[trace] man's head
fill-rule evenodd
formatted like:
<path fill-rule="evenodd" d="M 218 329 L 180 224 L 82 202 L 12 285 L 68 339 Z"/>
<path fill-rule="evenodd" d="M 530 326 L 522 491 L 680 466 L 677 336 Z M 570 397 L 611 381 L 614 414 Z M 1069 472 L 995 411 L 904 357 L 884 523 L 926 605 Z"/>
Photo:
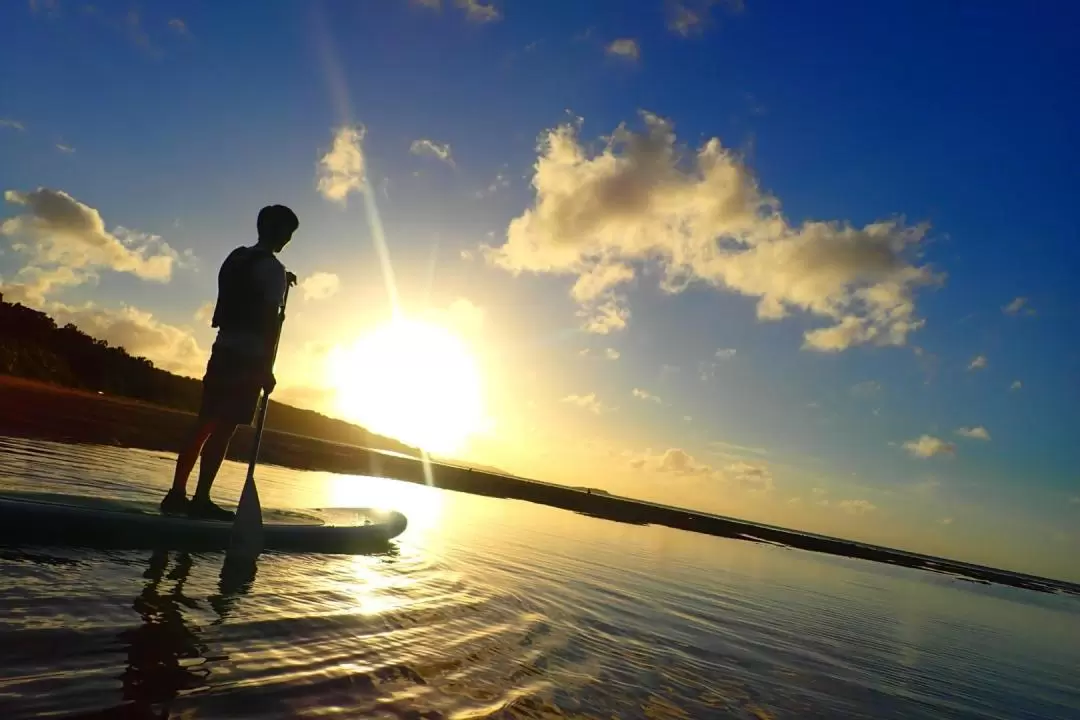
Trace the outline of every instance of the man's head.
<path fill-rule="evenodd" d="M 298 218 L 292 210 L 283 205 L 276 204 L 262 208 L 258 214 L 257 227 L 259 242 L 275 252 L 280 252 L 289 241 L 299 225 Z"/>

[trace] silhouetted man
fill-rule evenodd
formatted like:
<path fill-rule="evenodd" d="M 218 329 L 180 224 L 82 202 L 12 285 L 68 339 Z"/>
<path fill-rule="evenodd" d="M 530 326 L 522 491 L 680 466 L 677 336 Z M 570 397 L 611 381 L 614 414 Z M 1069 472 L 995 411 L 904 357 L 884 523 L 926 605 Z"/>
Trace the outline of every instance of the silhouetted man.
<path fill-rule="evenodd" d="M 276 256 L 291 239 L 299 224 L 297 216 L 286 206 L 275 205 L 262 208 L 257 217 L 258 242 L 253 246 L 239 247 L 232 251 L 221 266 L 218 277 L 218 296 L 212 323 L 219 330 L 205 371 L 199 416 L 178 456 L 173 485 L 161 502 L 161 513 L 231 521 L 236 514 L 218 506 L 210 500 L 210 491 L 237 425 L 252 423 L 261 390 L 271 393 L 276 383 L 272 370 L 274 347 L 279 326 L 279 311 L 287 286 L 296 282 L 296 276 L 288 272 Z M 187 480 L 201 451 L 199 481 L 190 502 L 186 495 Z"/>

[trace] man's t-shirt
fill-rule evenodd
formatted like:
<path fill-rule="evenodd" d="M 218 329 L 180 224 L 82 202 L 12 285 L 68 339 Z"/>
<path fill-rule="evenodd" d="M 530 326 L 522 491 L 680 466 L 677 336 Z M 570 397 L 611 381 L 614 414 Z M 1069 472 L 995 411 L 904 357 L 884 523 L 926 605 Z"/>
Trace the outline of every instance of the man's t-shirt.
<path fill-rule="evenodd" d="M 277 257 L 270 252 L 261 253 L 249 269 L 258 292 L 256 302 L 264 303 L 269 313 L 274 313 L 280 307 L 287 285 L 286 269 Z M 240 352 L 253 357 L 264 356 L 268 351 L 266 339 L 262 334 L 252 330 L 228 329 L 223 327 L 219 329 L 213 348 L 223 348 Z"/>

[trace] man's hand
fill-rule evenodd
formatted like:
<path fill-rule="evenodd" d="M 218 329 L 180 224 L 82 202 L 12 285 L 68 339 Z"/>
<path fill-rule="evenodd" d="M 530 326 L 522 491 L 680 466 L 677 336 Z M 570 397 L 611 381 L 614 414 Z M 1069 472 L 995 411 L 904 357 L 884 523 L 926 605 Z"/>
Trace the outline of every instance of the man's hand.
<path fill-rule="evenodd" d="M 295 286 L 297 283 L 297 276 L 293 273 L 287 270 L 286 274 L 288 286 Z"/>

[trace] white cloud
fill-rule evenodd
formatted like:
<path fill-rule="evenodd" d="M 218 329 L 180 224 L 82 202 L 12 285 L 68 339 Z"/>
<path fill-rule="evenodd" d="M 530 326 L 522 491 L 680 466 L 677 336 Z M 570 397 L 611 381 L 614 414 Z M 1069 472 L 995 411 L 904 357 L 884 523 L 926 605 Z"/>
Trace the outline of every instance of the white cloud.
<path fill-rule="evenodd" d="M 1080 505 L 1080 496 L 1074 496 L 1070 497 L 1068 502 L 1071 504 Z"/>
<path fill-rule="evenodd" d="M 606 348 L 605 353 L 605 358 L 612 360 L 618 360 L 621 355 L 619 351 L 613 348 Z"/>
<path fill-rule="evenodd" d="M 594 393 L 590 393 L 586 395 L 579 395 L 573 394 L 563 398 L 562 402 L 575 405 L 588 411 L 595 414 L 601 414 L 605 409 L 602 403 L 599 401 Z"/>
<path fill-rule="evenodd" d="M 199 307 L 194 314 L 194 318 L 198 321 L 207 324 L 209 324 L 212 320 L 215 307 L 215 303 L 208 301 Z"/>
<path fill-rule="evenodd" d="M 719 367 L 719 363 L 715 362 L 700 361 L 698 365 L 699 376 L 702 382 L 707 382 L 714 377 L 716 372 Z M 723 348 L 717 350 L 714 355 L 715 358 L 724 361 L 736 357 L 737 351 L 733 348 Z"/>
<path fill-rule="evenodd" d="M 987 358 L 983 355 L 978 355 L 971 361 L 967 369 L 972 370 L 984 369 L 988 366 L 988 362 Z"/>
<path fill-rule="evenodd" d="M 797 310 L 833 323 L 806 333 L 804 347 L 833 353 L 858 344 L 901 345 L 924 322 L 915 315 L 914 291 L 920 286 L 933 284 L 943 279 L 927 267 L 913 265 L 906 255 L 923 241 L 925 226 L 905 227 L 897 220 L 878 221 L 857 229 L 842 221 L 809 221 L 794 227 L 780 213 L 778 200 L 763 194 L 745 166 L 714 137 L 697 150 L 691 163 L 683 162 L 670 122 L 644 112 L 645 131 L 639 134 L 620 125 L 602 150 L 594 153 L 578 142 L 578 128 L 568 123 L 545 134 L 533 176 L 535 204 L 509 224 L 504 245 L 484 248 L 487 260 L 515 274 L 526 272 L 563 274 L 578 277 L 574 299 L 594 297 L 602 288 L 609 302 L 614 302 L 614 292 L 637 277 L 636 266 L 655 262 L 662 270 L 660 288 L 673 294 L 696 282 L 758 298 L 757 315 L 761 320 L 778 320 Z"/>
<path fill-rule="evenodd" d="M 478 198 L 486 197 L 494 194 L 500 190 L 509 187 L 509 179 L 502 171 L 498 171 L 493 181 L 489 184 L 487 188 L 478 191 L 474 194 Z"/>
<path fill-rule="evenodd" d="M 349 193 L 362 190 L 366 182 L 365 175 L 366 164 L 362 146 L 366 130 L 363 126 L 343 126 L 335 131 L 331 149 L 320 158 L 317 170 L 317 189 L 326 199 L 343 204 Z"/>
<path fill-rule="evenodd" d="M 153 47 L 149 35 L 146 30 L 142 25 L 140 11 L 134 7 L 128 9 L 125 19 L 124 28 L 127 36 L 132 43 L 154 56 L 158 56 L 161 52 Z"/>
<path fill-rule="evenodd" d="M 27 265 L 17 273 L 15 286 L 4 286 L 40 304 L 48 293 L 57 286 L 74 285 L 97 278 L 97 272 L 102 269 L 131 274 L 145 280 L 164 282 L 170 280 L 174 266 L 180 264 L 180 257 L 161 237 L 117 227 L 109 233 L 99 212 L 62 191 L 39 187 L 31 192 L 5 191 L 4 199 L 26 211 L 0 223 L 0 236 L 9 237 L 13 249 L 27 258 Z"/>
<path fill-rule="evenodd" d="M 698 364 L 699 377 L 702 382 L 707 382 L 713 378 L 718 367 L 718 363 L 713 363 L 701 361 Z"/>
<path fill-rule="evenodd" d="M 57 150 L 63 153 L 67 154 L 71 154 L 75 153 L 75 149 L 71 146 L 61 143 L 57 143 L 55 146 Z"/>
<path fill-rule="evenodd" d="M 985 427 L 979 426 L 974 427 L 962 427 L 957 429 L 956 433 L 961 436 L 967 438 L 988 441 L 990 440 L 990 436 Z"/>
<path fill-rule="evenodd" d="M 767 492 L 773 490 L 773 480 L 767 466 L 759 463 L 750 463 L 743 460 L 724 467 L 721 471 L 726 479 L 740 484 L 743 488 Z"/>
<path fill-rule="evenodd" d="M 745 490 L 761 492 L 770 492 L 774 487 L 771 473 L 765 464 L 737 461 L 721 468 L 715 468 L 707 463 L 700 462 L 682 448 L 670 448 L 657 456 L 647 450 L 642 457 L 635 458 L 630 464 L 632 468 L 679 476 L 707 478 L 721 484 L 725 484 Z"/>
<path fill-rule="evenodd" d="M 608 44 L 605 50 L 607 54 L 613 56 L 632 61 L 637 61 L 640 57 L 640 48 L 639 44 L 635 39 L 629 38 L 621 38 L 615 40 Z"/>
<path fill-rule="evenodd" d="M 485 3 L 478 0 L 454 0 L 454 4 L 461 10 L 470 21 L 482 23 L 498 21 L 502 18 L 501 12 L 491 3 Z M 410 0 L 415 4 L 436 11 L 440 11 L 442 6 L 442 0 Z"/>
<path fill-rule="evenodd" d="M 711 472 L 711 468 L 707 465 L 698 463 L 691 455 L 682 449 L 669 448 L 654 462 L 657 471 L 680 475 L 703 474 Z"/>
<path fill-rule="evenodd" d="M 90 336 L 107 341 L 110 345 L 122 347 L 131 355 L 145 357 L 159 367 L 173 372 L 191 377 L 200 377 L 205 369 L 207 354 L 188 331 L 159 321 L 149 312 L 126 305 L 118 310 L 102 308 L 90 303 L 80 306 L 71 306 L 55 303 L 44 309 L 60 325 L 71 323 Z"/>
<path fill-rule="evenodd" d="M 1021 389 L 1022 385 L 1021 381 L 1017 380 L 1010 385 L 1010 391 L 1017 391 Z"/>
<path fill-rule="evenodd" d="M 940 520 L 941 525 L 942 524 L 947 526 L 953 524 L 955 518 L 951 517 L 945 517 Z"/>
<path fill-rule="evenodd" d="M 823 496 L 827 494 L 827 490 L 819 487 L 812 488 L 812 493 L 816 496 Z"/>
<path fill-rule="evenodd" d="M 25 131 L 25 125 L 18 121 L 6 118 L 0 118 L 0 128 L 8 128 L 20 131 Z"/>
<path fill-rule="evenodd" d="M 640 399 L 654 402 L 659 404 L 663 401 L 657 396 L 652 394 L 645 390 L 639 388 L 635 388 L 631 391 L 633 396 Z"/>
<path fill-rule="evenodd" d="M 741 12 L 743 8 L 743 0 L 667 0 L 667 26 L 670 31 L 684 37 L 701 32 L 707 23 L 712 7 L 716 5 L 726 5 L 731 12 Z"/>
<path fill-rule="evenodd" d="M 328 298 L 335 294 L 340 288 L 340 279 L 335 273 L 321 272 L 317 272 L 303 279 L 299 284 L 305 300 L 318 300 Z"/>
<path fill-rule="evenodd" d="M 410 153 L 422 156 L 426 155 L 432 157 L 453 167 L 455 166 L 450 145 L 447 143 L 440 144 L 429 139 L 419 139 L 412 142 L 410 148 Z"/>
<path fill-rule="evenodd" d="M 916 440 L 908 441 L 903 444 L 904 449 L 916 457 L 925 458 L 933 457 L 939 455 L 951 455 L 955 454 L 955 445 L 944 441 L 939 438 L 924 434 Z"/>
<path fill-rule="evenodd" d="M 493 22 L 500 20 L 502 16 L 501 12 L 491 3 L 484 3 L 479 0 L 456 0 L 456 5 L 463 10 L 469 20 L 482 23 Z"/>
<path fill-rule="evenodd" d="M 182 36 L 188 36 L 189 31 L 185 21 L 179 18 L 173 18 L 168 21 L 168 25 L 173 31 Z"/>
<path fill-rule="evenodd" d="M 582 329 L 591 333 L 606 335 L 624 329 L 630 317 L 630 311 L 622 303 L 620 298 L 612 296 L 605 299 L 600 303 L 589 307 L 584 307 L 578 312 L 578 316 L 584 318 Z"/>
<path fill-rule="evenodd" d="M 595 301 L 612 288 L 634 278 L 634 270 L 626 264 L 609 264 L 593 267 L 586 273 L 580 275 L 570 291 L 573 298 L 580 303 L 587 303 Z"/>
<path fill-rule="evenodd" d="M 866 500 L 859 499 L 853 500 L 843 500 L 839 502 L 838 507 L 845 512 L 856 515 L 865 514 L 876 510 L 877 508 L 874 504 Z"/>
<path fill-rule="evenodd" d="M 1035 311 L 1030 308 L 1030 302 L 1028 298 L 1024 297 L 1017 297 L 1001 309 L 1005 314 L 1014 316 L 1022 313 L 1029 315 L 1034 315 Z"/>
<path fill-rule="evenodd" d="M 80 285 L 92 275 L 63 266 L 46 269 L 28 266 L 21 269 L 16 273 L 14 282 L 0 282 L 0 289 L 8 302 L 19 303 L 40 309 L 46 302 L 46 297 L 54 291 L 64 287 Z"/>
<path fill-rule="evenodd" d="M 765 448 L 738 444 L 719 440 L 715 440 L 708 443 L 711 452 L 719 456 L 730 457 L 734 456 L 739 457 L 744 456 L 748 454 L 762 456 L 768 455 L 769 451 Z"/>

